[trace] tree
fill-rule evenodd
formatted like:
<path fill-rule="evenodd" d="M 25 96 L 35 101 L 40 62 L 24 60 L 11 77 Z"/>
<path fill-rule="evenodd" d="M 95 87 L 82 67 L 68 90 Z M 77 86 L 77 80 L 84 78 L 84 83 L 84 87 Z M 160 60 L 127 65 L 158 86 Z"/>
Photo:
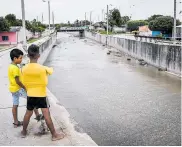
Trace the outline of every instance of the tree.
<path fill-rule="evenodd" d="M 5 18 L 8 22 L 10 26 L 16 26 L 16 16 L 13 14 L 9 14 L 5 16 Z"/>
<path fill-rule="evenodd" d="M 153 31 L 160 31 L 168 33 L 172 33 L 172 31 L 174 23 L 174 18 L 170 16 L 162 16 L 158 17 L 154 20 L 150 21 L 149 26 L 149 28 Z M 181 24 L 179 20 L 177 20 L 177 25 L 180 25 Z"/>
<path fill-rule="evenodd" d="M 82 21 L 82 25 L 86 26 L 84 25 L 90 25 L 90 21 L 86 20 L 84 20 Z"/>
<path fill-rule="evenodd" d="M 110 10 L 109 15 L 109 25 L 112 27 L 116 26 L 115 25 L 119 27 L 123 24 L 122 23 L 120 12 L 119 10 L 115 8 L 116 9 Z"/>
<path fill-rule="evenodd" d="M 130 22 L 130 17 L 128 16 L 123 16 L 122 15 L 121 20 L 122 25 L 125 25 L 129 20 Z"/>
<path fill-rule="evenodd" d="M 26 19 L 25 23 L 26 25 L 26 29 L 30 31 L 31 31 L 32 27 L 32 24 L 28 21 Z"/>
<path fill-rule="evenodd" d="M 153 15 L 150 17 L 149 17 L 147 21 L 149 22 L 154 20 L 159 17 L 164 16 L 159 14 L 156 15 L 157 14 Z"/>
<path fill-rule="evenodd" d="M 69 25 L 67 26 L 71 26 L 71 24 L 69 20 L 67 24 Z"/>
<path fill-rule="evenodd" d="M 3 31 L 9 31 L 10 27 L 7 21 L 7 20 L 2 17 L 0 17 L 0 32 Z"/>
<path fill-rule="evenodd" d="M 44 32 L 45 30 L 46 29 L 40 26 L 38 27 L 37 28 L 36 32 L 40 33 L 41 36 L 42 32 Z"/>
<path fill-rule="evenodd" d="M 16 19 L 16 26 L 22 26 L 22 20 L 20 19 Z"/>
<path fill-rule="evenodd" d="M 78 19 L 74 22 L 74 23 L 76 27 L 80 27 L 80 23 Z"/>
<path fill-rule="evenodd" d="M 133 21 L 128 21 L 127 24 L 127 29 L 130 31 L 137 31 L 139 28 L 139 26 L 143 26 L 148 25 L 148 22 L 143 20 L 131 20 Z"/>
<path fill-rule="evenodd" d="M 61 25 L 59 24 L 55 24 L 56 29 L 57 31 L 60 30 Z"/>

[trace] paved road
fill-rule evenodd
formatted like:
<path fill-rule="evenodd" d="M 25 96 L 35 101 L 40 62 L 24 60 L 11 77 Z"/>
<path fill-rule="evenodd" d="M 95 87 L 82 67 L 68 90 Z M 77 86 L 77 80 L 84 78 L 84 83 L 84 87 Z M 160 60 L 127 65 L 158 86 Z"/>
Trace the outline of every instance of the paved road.
<path fill-rule="evenodd" d="M 172 76 L 165 73 L 159 72 L 155 68 L 147 66 L 147 67 L 140 66 L 135 60 L 127 61 L 124 55 L 115 52 L 108 56 L 107 51 L 104 47 L 89 40 L 86 41 L 71 37 L 67 34 L 60 33 L 58 36 L 61 43 L 53 50 L 46 63 L 46 65 L 51 66 L 55 68 L 55 72 L 50 78 L 49 88 L 53 93 L 67 109 L 70 113 L 72 118 L 78 123 L 76 127 L 79 131 L 83 131 L 89 134 L 98 145 L 181 145 L 181 124 L 180 120 L 181 112 L 181 97 L 180 99 L 181 92 L 180 79 Z"/>

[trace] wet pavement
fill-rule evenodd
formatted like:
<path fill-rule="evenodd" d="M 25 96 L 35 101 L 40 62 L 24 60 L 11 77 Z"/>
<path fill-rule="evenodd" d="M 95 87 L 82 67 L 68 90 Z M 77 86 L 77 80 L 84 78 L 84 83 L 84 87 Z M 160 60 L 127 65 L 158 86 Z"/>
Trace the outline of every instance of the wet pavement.
<path fill-rule="evenodd" d="M 107 55 L 108 50 L 103 46 L 98 44 L 93 41 L 86 39 L 87 40 L 72 37 L 68 34 L 60 33 L 58 36 L 59 45 L 53 49 L 45 64 L 54 67 L 55 73 L 50 77 L 48 87 L 53 94 L 57 97 L 62 105 L 64 105 L 71 115 L 72 119 L 77 123 L 76 128 L 81 132 L 86 132 L 99 145 L 166 145 L 181 145 L 181 79 L 163 72 L 159 72 L 156 68 L 149 66 L 140 66 L 136 60 L 127 61 L 126 56 L 113 49 L 111 54 Z"/>

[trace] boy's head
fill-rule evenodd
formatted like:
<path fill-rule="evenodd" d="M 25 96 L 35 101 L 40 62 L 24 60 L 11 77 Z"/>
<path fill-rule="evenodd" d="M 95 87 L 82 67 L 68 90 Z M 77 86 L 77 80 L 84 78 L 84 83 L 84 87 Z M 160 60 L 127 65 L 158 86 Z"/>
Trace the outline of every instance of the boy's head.
<path fill-rule="evenodd" d="M 10 57 L 12 61 L 16 64 L 20 64 L 22 61 L 23 56 L 23 52 L 21 50 L 17 49 L 13 49 L 10 53 Z"/>
<path fill-rule="evenodd" d="M 34 59 L 35 60 L 39 58 L 40 57 L 39 50 L 39 46 L 32 44 L 33 45 L 29 46 L 28 51 L 28 57 L 31 59 L 29 60 Z"/>

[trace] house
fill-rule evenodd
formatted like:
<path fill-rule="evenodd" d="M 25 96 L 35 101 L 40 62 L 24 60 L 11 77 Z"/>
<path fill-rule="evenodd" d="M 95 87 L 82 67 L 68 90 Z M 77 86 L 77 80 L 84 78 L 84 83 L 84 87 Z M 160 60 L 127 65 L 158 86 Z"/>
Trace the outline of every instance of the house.
<path fill-rule="evenodd" d="M 145 26 L 140 26 L 139 29 L 139 35 L 144 36 L 148 36 L 157 37 L 162 35 L 164 37 L 168 38 L 172 36 L 172 35 L 164 31 L 151 31 L 147 25 Z"/>
<path fill-rule="evenodd" d="M 115 26 L 113 28 L 113 32 L 116 33 L 123 33 L 127 31 L 127 26 L 125 25 L 123 25 L 119 27 Z"/>
<path fill-rule="evenodd" d="M 95 30 L 100 31 L 100 30 L 105 31 L 107 27 L 107 24 L 104 22 L 97 22 L 94 24 L 93 25 L 95 29 Z M 111 30 L 111 27 L 109 25 L 109 30 Z"/>
<path fill-rule="evenodd" d="M 15 45 L 22 42 L 23 40 L 23 28 L 20 26 L 14 26 L 9 28 L 11 29 L 7 32 L 0 32 L 0 45 Z M 28 40 L 33 37 L 33 35 L 30 31 L 26 30 L 26 36 L 27 40 Z"/>
<path fill-rule="evenodd" d="M 140 26 L 139 29 L 139 35 L 142 36 L 152 36 L 152 32 L 149 28 L 147 24 L 146 26 Z"/>

